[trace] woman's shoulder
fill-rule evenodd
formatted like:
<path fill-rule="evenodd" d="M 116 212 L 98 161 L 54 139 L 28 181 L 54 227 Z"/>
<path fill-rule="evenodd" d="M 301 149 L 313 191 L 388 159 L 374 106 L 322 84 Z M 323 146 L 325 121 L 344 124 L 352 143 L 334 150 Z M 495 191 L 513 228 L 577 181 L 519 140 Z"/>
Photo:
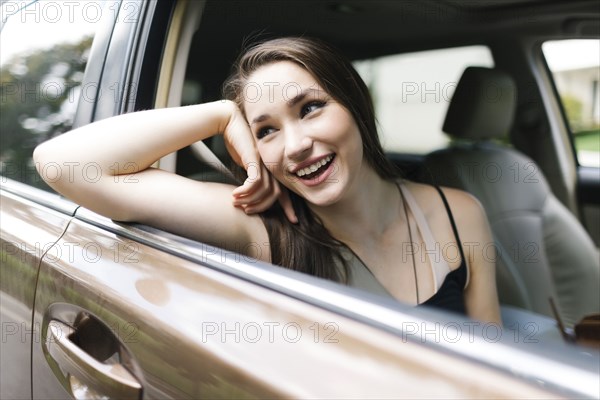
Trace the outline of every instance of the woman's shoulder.
<path fill-rule="evenodd" d="M 473 217 L 480 218 L 484 213 L 482 205 L 476 197 L 465 191 L 454 188 L 440 186 L 455 219 L 461 219 Z M 433 217 L 441 214 L 443 215 L 447 214 L 445 207 L 440 207 L 444 203 L 436 187 L 432 185 L 405 180 L 403 183 L 411 192 L 425 215 L 429 217 Z"/>
<path fill-rule="evenodd" d="M 459 189 L 446 187 L 440 187 L 449 206 L 452 219 L 453 219 L 463 243 L 474 240 L 479 240 L 483 235 L 487 234 L 489 228 L 485 212 L 481 204 L 477 198 L 467 192 Z M 411 181 L 404 181 L 404 185 L 410 190 L 426 218 L 434 231 L 448 225 L 449 219 L 449 214 L 444 204 L 443 200 L 435 186 Z"/>

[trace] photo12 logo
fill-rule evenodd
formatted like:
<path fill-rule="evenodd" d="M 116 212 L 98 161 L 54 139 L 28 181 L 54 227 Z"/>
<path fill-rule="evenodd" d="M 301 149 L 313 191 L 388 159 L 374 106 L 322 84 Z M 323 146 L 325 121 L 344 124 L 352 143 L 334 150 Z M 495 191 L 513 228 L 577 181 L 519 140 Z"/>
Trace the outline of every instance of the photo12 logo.
<path fill-rule="evenodd" d="M 73 24 L 78 22 L 93 23 L 99 22 L 105 15 L 114 19 L 118 18 L 121 22 L 132 23 L 138 20 L 141 8 L 140 3 L 131 1 L 124 1 L 108 0 L 50 1 L 46 0 L 36 1 L 19 1 L 7 0 L 0 3 L 0 19 L 2 26 L 10 19 L 14 19 L 20 23 L 69 23 Z"/>
<path fill-rule="evenodd" d="M 322 323 L 316 322 L 308 326 L 303 326 L 296 322 L 284 322 L 286 323 L 272 321 L 252 322 L 210 322 L 206 321 L 201 323 L 201 339 L 203 344 L 212 341 L 217 341 L 221 343 L 256 343 L 260 342 L 273 343 L 296 343 L 303 339 L 312 341 L 315 343 L 338 343 L 337 334 L 339 330 L 339 326 L 333 322 Z"/>

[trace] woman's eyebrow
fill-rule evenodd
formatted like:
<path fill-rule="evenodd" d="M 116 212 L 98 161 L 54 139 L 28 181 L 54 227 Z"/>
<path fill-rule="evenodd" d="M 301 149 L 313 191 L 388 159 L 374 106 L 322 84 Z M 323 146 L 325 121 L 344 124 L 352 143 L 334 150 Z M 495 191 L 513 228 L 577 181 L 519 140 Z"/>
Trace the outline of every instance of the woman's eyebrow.
<path fill-rule="evenodd" d="M 298 93 L 293 97 L 286 101 L 287 106 L 291 108 L 300 102 L 309 94 L 314 93 L 318 96 L 321 90 L 313 88 L 306 88 Z M 254 118 L 250 124 L 250 126 L 254 125 L 254 124 L 262 122 L 270 118 L 270 114 L 262 114 L 255 118 Z"/>
<path fill-rule="evenodd" d="M 255 118 L 254 118 L 250 124 L 250 126 L 254 124 L 262 122 L 270 118 L 270 115 L 268 114 L 263 114 L 259 116 Z"/>
<path fill-rule="evenodd" d="M 303 100 L 309 93 L 314 92 L 318 95 L 320 91 L 320 90 L 313 88 L 306 88 L 298 93 L 298 94 L 290 99 L 286 102 L 289 107 L 292 107 Z"/>

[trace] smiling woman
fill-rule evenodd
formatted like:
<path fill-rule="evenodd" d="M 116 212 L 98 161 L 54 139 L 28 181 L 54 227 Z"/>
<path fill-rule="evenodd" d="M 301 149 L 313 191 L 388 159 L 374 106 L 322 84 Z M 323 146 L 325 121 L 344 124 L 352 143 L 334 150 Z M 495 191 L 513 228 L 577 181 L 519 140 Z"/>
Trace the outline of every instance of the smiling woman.
<path fill-rule="evenodd" d="M 436 188 L 399 179 L 383 152 L 376 130 L 373 109 L 367 88 L 348 60 L 323 42 L 304 38 L 281 38 L 259 44 L 244 52 L 224 88 L 228 101 L 126 114 L 89 125 L 40 145 L 33 154 L 41 172 L 48 163 L 66 166 L 62 179 L 45 179 L 52 187 L 82 205 L 116 220 L 141 222 L 229 249 L 239 249 L 239 243 L 263 243 L 270 251 L 244 246 L 250 256 L 317 276 L 342 282 L 414 305 L 424 304 L 462 313 L 479 320 L 500 323 L 493 262 L 469 243 L 492 243 L 484 212 L 474 198 L 459 190 Z M 197 141 L 222 133 L 231 156 L 247 171 L 247 178 L 241 186 L 194 181 L 150 167 L 158 158 Z M 70 168 L 93 163 L 102 170 L 97 180 L 78 179 Z M 249 97 L 246 88 L 253 87 L 262 95 Z"/>

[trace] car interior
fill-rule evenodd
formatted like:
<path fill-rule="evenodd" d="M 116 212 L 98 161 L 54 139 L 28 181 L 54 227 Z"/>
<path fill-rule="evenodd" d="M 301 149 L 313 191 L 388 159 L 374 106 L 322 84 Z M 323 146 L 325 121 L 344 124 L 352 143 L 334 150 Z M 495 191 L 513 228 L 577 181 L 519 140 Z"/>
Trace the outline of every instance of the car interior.
<path fill-rule="evenodd" d="M 168 33 L 177 38 L 164 51 L 174 55 L 172 59 L 164 56 L 160 79 L 170 81 L 169 95 L 158 94 L 156 106 L 184 105 L 221 99 L 221 86 L 241 49 L 257 40 L 286 35 L 302 35 L 318 37 L 337 47 L 359 66 L 361 61 L 442 49 L 483 46 L 490 52 L 493 66 L 467 66 L 451 98 L 441 100 L 450 104 L 438 129 L 447 136 L 446 145 L 419 152 L 395 148 L 385 148 L 388 155 L 407 179 L 461 188 L 477 197 L 486 210 L 495 239 L 498 258 L 497 279 L 501 303 L 555 317 L 548 298 L 558 303 L 559 317 L 570 327 L 586 314 L 598 311 L 598 243 L 589 236 L 597 224 L 587 231 L 581 222 L 576 179 L 577 165 L 567 129 L 556 124 L 548 110 L 559 107 L 551 95 L 554 90 L 548 76 L 539 78 L 539 71 L 546 71 L 540 51 L 540 38 L 598 36 L 598 11 L 590 1 L 569 2 L 542 0 L 473 2 L 456 0 L 424 1 L 325 1 L 310 0 L 289 2 L 245 0 L 220 2 L 208 1 L 203 7 L 197 2 L 190 2 L 187 10 L 176 10 Z M 232 182 L 226 167 L 232 163 L 219 136 L 193 145 L 161 161 L 161 166 L 194 179 Z M 409 138 L 427 133 L 411 127 L 411 131 L 392 132 Z M 492 102 L 489 87 L 495 88 Z"/>
<path fill-rule="evenodd" d="M 476 196 L 484 206 L 497 244 L 497 282 L 501 302 L 547 315 L 553 315 L 549 298 L 556 299 L 561 306 L 562 317 L 566 324 L 573 324 L 583 315 L 593 313 L 597 307 L 597 272 L 592 268 L 598 255 L 596 247 L 580 223 L 553 194 L 538 166 L 529 158 L 520 152 L 492 140 L 502 139 L 512 124 L 515 107 L 516 89 L 512 77 L 500 70 L 469 66 L 465 71 L 454 93 L 443 127 L 443 131 L 462 141 L 458 145 L 435 151 L 427 155 L 422 170 L 422 181 L 462 189 Z M 495 86 L 500 94 L 492 101 L 486 101 L 486 89 Z M 527 171 L 527 175 L 519 179 L 513 179 L 516 164 Z M 514 242 L 527 244 L 517 249 L 512 248 Z M 481 172 L 487 168 L 495 171 Z"/>

